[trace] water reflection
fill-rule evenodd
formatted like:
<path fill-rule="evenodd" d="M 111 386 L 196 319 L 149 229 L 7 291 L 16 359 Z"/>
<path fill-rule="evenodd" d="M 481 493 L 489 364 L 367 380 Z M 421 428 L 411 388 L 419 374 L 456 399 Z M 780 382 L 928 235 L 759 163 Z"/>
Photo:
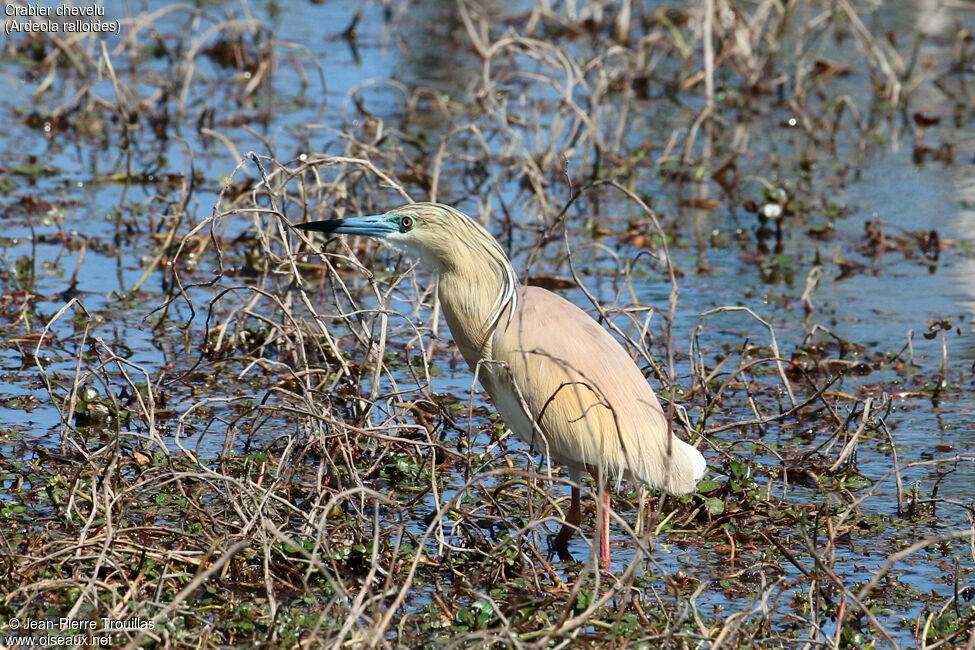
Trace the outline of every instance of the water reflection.
<path fill-rule="evenodd" d="M 975 258 L 972 254 L 975 249 L 975 179 L 961 173 L 956 180 L 960 202 L 963 207 L 957 211 L 953 226 L 957 231 L 957 237 L 969 247 L 969 255 L 957 259 L 955 263 L 949 270 L 950 278 L 956 290 L 960 306 L 964 309 L 968 319 L 967 326 L 961 323 L 961 329 L 967 333 L 958 343 L 965 359 L 975 359 Z"/>
<path fill-rule="evenodd" d="M 408 5 L 408 14 L 398 18 L 395 39 L 403 54 L 402 59 L 394 68 L 392 77 L 412 89 L 426 87 L 438 92 L 447 93 L 460 99 L 469 99 L 480 75 L 480 64 L 474 52 L 455 0 L 438 0 Z M 495 26 L 508 6 L 506 0 L 481 0 L 467 5 L 475 21 L 485 20 Z"/>

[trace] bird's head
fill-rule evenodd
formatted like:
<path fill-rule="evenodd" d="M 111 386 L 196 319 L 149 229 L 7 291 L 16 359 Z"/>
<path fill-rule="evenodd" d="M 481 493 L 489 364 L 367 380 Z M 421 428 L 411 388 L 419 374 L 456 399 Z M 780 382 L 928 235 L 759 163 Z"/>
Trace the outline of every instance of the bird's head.
<path fill-rule="evenodd" d="M 488 249 L 503 256 L 503 251 L 491 235 L 468 216 L 448 206 L 435 203 L 415 203 L 399 207 L 380 215 L 350 217 L 339 220 L 327 220 L 298 224 L 294 227 L 304 230 L 369 236 L 418 259 L 438 272 L 453 268 L 471 257 L 472 251 Z"/>

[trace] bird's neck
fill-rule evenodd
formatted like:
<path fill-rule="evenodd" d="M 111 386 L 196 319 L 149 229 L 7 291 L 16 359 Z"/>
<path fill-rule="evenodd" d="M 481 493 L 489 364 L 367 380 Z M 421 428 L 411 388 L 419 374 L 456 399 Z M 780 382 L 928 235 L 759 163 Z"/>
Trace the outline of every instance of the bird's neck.
<path fill-rule="evenodd" d="M 507 300 L 498 300 L 509 293 L 513 297 L 514 286 L 508 292 L 508 285 L 514 282 L 514 272 L 496 264 L 486 264 L 474 258 L 469 262 L 441 272 L 438 293 L 445 317 L 453 337 L 465 360 L 472 369 L 482 360 L 491 360 L 491 338 L 499 323 L 503 326 L 505 316 L 513 305 Z"/>

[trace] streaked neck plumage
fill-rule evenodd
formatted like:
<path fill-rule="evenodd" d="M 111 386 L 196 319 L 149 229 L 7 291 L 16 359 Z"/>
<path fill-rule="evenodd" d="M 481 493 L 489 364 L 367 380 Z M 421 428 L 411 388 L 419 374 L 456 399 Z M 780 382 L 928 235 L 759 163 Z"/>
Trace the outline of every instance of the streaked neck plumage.
<path fill-rule="evenodd" d="M 472 368 L 481 360 L 491 360 L 491 337 L 498 326 L 503 326 L 515 308 L 517 280 L 513 269 L 498 245 L 497 250 L 484 248 L 475 243 L 454 260 L 450 267 L 441 267 L 438 293 L 448 325 L 457 345 L 466 361 Z"/>

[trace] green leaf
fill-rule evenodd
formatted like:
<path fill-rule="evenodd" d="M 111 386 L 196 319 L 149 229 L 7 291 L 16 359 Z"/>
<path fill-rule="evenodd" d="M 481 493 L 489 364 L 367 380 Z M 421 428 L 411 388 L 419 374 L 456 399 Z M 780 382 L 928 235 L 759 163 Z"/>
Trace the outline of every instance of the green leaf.
<path fill-rule="evenodd" d="M 703 493 L 710 492 L 718 488 L 719 484 L 715 481 L 710 479 L 704 479 L 698 483 L 697 490 L 698 492 Z"/>

